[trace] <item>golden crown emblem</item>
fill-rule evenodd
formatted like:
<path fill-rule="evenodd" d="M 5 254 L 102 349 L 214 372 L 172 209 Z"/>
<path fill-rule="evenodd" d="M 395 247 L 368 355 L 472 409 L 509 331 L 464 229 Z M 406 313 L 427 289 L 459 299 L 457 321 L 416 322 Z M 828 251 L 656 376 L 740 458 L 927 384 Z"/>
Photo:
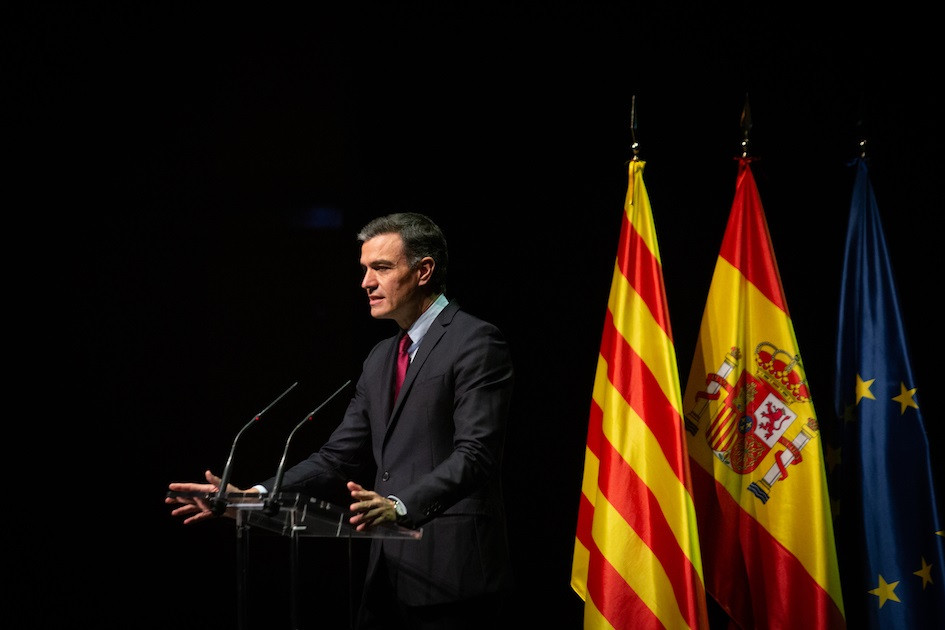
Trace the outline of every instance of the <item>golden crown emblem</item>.
<path fill-rule="evenodd" d="M 810 394 L 806 380 L 803 376 L 797 355 L 793 355 L 766 341 L 758 344 L 755 349 L 756 375 L 763 379 L 773 387 L 787 403 L 810 401 Z"/>

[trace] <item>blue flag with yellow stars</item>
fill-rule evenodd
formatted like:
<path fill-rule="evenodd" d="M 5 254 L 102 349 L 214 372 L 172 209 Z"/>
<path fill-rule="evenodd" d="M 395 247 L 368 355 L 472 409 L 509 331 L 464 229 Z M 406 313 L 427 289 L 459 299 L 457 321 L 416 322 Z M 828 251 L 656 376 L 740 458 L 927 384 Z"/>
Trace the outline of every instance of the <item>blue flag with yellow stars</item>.
<path fill-rule="evenodd" d="M 865 156 L 855 160 L 856 173 L 846 238 L 840 299 L 834 407 L 838 418 L 837 436 L 841 447 L 836 536 L 840 570 L 848 627 L 856 628 L 908 629 L 945 628 L 945 558 L 941 516 L 937 504 L 928 438 L 923 421 L 918 386 L 914 379 L 890 261 Z"/>

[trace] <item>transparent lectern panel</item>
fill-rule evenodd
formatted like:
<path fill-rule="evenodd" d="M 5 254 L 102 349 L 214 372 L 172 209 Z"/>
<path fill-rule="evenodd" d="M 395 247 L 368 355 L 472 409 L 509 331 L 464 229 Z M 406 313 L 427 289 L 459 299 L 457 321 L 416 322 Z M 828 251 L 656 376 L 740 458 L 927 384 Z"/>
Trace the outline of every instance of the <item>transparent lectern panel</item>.
<path fill-rule="evenodd" d="M 385 523 L 361 532 L 349 523 L 352 513 L 334 504 L 299 493 L 280 493 L 274 496 L 251 493 L 226 493 L 227 508 L 236 508 L 237 524 L 246 524 L 286 536 L 311 537 L 390 538 L 419 540 L 422 536 L 422 529 L 413 529 L 390 523 Z M 168 496 L 199 496 L 210 501 L 216 499 L 216 493 L 168 493 Z"/>

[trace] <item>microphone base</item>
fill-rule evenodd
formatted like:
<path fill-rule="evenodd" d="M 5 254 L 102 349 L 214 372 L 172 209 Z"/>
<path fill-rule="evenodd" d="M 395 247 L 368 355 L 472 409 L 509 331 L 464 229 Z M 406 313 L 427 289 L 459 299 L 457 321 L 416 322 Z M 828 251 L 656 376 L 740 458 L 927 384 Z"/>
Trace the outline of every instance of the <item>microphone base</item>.
<path fill-rule="evenodd" d="M 275 517 L 280 511 L 281 507 L 281 503 L 274 499 L 265 502 L 264 506 L 261 511 L 265 515 L 269 517 Z"/>

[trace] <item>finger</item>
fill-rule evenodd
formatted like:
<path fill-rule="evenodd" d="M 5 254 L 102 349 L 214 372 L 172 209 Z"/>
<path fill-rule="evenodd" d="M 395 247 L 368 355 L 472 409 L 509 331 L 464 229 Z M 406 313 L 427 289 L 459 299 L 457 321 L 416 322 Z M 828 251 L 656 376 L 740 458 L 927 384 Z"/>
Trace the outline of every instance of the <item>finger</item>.
<path fill-rule="evenodd" d="M 186 525 L 202 520 L 211 516 L 210 512 L 200 512 L 188 518 L 183 521 L 183 524 Z"/>
<path fill-rule="evenodd" d="M 193 492 L 195 493 L 206 492 L 210 492 L 214 489 L 211 485 L 203 483 L 179 482 L 174 482 L 167 485 L 170 492 L 188 493 Z"/>
<path fill-rule="evenodd" d="M 374 501 L 380 497 L 376 492 L 368 490 L 361 489 L 361 490 L 350 492 L 353 499 L 363 502 L 367 502 Z"/>
<path fill-rule="evenodd" d="M 352 512 L 364 513 L 369 511 L 376 507 L 375 497 L 368 495 L 364 495 L 357 497 L 352 497 L 358 499 L 354 504 L 353 502 L 349 508 Z"/>
<path fill-rule="evenodd" d="M 209 469 L 205 471 L 205 477 L 207 481 L 217 487 L 218 491 L 220 489 L 220 485 L 222 480 L 216 476 L 215 476 Z"/>
<path fill-rule="evenodd" d="M 198 511 L 198 508 L 194 505 L 189 504 L 176 508 L 170 512 L 172 516 L 181 516 L 191 514 Z"/>
<path fill-rule="evenodd" d="M 364 531 L 368 527 L 370 523 L 367 519 L 367 515 L 362 513 L 358 513 L 349 519 L 349 522 L 354 526 L 357 531 Z"/>

